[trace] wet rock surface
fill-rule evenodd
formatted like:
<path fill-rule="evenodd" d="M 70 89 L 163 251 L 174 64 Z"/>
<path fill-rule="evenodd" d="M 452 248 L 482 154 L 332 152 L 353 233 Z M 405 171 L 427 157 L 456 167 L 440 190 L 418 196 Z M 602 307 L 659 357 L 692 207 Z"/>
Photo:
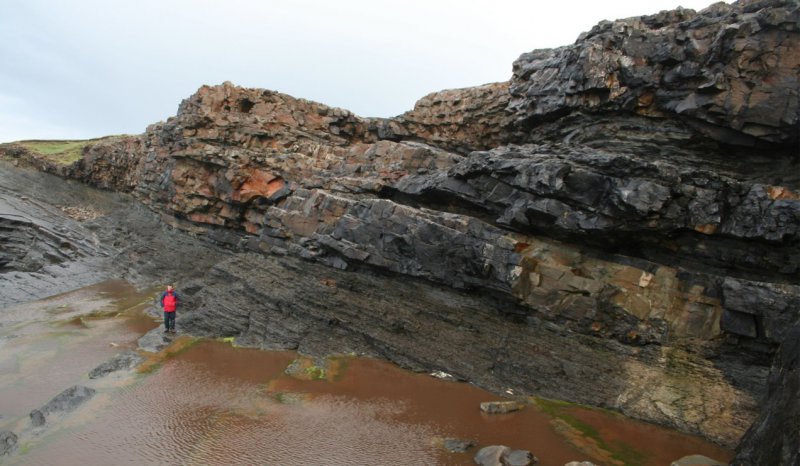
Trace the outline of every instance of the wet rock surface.
<path fill-rule="evenodd" d="M 113 275 L 138 283 L 181 280 L 188 311 L 179 313 L 180 327 L 200 335 L 235 337 L 238 344 L 269 348 L 293 348 L 311 355 L 348 352 L 381 356 L 413 369 L 446 372 L 500 392 L 507 389 L 613 408 L 632 416 L 696 433 L 733 446 L 755 417 L 770 362 L 800 310 L 800 177 L 797 173 L 799 7 L 791 1 L 773 0 L 715 4 L 700 13 L 685 9 L 599 24 L 571 46 L 522 54 L 508 82 L 426 95 L 412 111 L 393 119 L 365 119 L 343 110 L 265 90 L 205 85 L 181 104 L 177 115 L 139 135 L 89 145 L 78 163 L 58 167 L 15 145 L 0 148 L 8 159 L 109 189 L 125 191 L 148 208 L 127 206 L 125 196 L 66 202 L 79 210 L 48 207 L 30 172 L 4 169 L 0 202 L 29 217 L 0 216 L 0 285 L 10 285 L 6 305 Z M 164 343 L 164 336 L 152 332 L 141 345 L 156 348 Z"/>
<path fill-rule="evenodd" d="M 129 370 L 133 368 L 143 361 L 145 359 L 133 351 L 126 351 L 115 356 L 90 371 L 88 375 L 90 379 L 94 379 L 103 377 L 111 373 L 123 370 Z"/>
<path fill-rule="evenodd" d="M 464 453 L 476 445 L 476 442 L 471 440 L 451 439 L 445 439 L 443 443 L 443 448 L 449 452 L 458 453 Z"/>
<path fill-rule="evenodd" d="M 2 430 L 0 433 L 0 456 L 8 455 L 14 452 L 16 448 L 18 439 L 17 435 L 10 431 L 6 430 Z"/>
<path fill-rule="evenodd" d="M 496 445 L 481 448 L 474 458 L 475 463 L 481 466 L 526 466 L 535 464 L 539 461 L 529 451 L 521 450 L 514 450 L 506 446 Z"/>
<path fill-rule="evenodd" d="M 525 407 L 525 403 L 516 401 L 495 401 L 493 402 L 484 402 L 480 404 L 480 410 L 488 414 L 506 414 L 515 411 L 517 411 Z"/>
<path fill-rule="evenodd" d="M 776 357 L 769 375 L 767 395 L 760 415 L 746 433 L 737 449 L 737 455 L 731 464 L 741 466 L 756 464 L 775 464 L 786 465 L 797 464 L 800 459 L 800 403 L 798 395 L 800 391 L 800 322 L 785 332 L 785 337 Z"/>
<path fill-rule="evenodd" d="M 4 160 L 0 160 L 0 225 L 0 242 L 4 254 L 10 253 L 19 258 L 7 261 L 0 271 L 0 308 L 53 295 L 114 278 L 122 278 L 138 284 L 164 283 L 169 280 L 178 281 L 187 274 L 182 262 L 191 258 L 192 267 L 201 270 L 223 255 L 212 246 L 163 226 L 158 215 L 143 207 L 131 203 L 130 197 L 100 191 L 79 183 L 67 182 L 45 173 L 15 167 Z M 78 221 L 70 216 L 68 205 L 104 214 Z"/>
<path fill-rule="evenodd" d="M 71 412 L 94 396 L 97 391 L 92 388 L 79 385 L 75 385 L 65 390 L 52 399 L 46 404 L 40 408 L 32 411 L 30 415 L 31 422 L 34 427 L 39 427 L 45 425 L 49 416 L 56 414 L 61 414 Z"/>
<path fill-rule="evenodd" d="M 140 350 L 151 353 L 157 353 L 170 345 L 174 337 L 170 334 L 165 333 L 162 327 L 157 327 L 140 338 L 137 343 Z"/>

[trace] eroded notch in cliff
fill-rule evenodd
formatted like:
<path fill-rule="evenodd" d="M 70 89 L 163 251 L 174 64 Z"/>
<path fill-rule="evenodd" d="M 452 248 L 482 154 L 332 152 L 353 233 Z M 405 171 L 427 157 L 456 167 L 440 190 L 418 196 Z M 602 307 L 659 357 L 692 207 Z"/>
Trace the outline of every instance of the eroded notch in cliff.
<path fill-rule="evenodd" d="M 241 100 L 238 102 L 239 111 L 243 113 L 248 113 L 252 110 L 255 105 L 255 103 L 249 99 L 245 98 Z"/>

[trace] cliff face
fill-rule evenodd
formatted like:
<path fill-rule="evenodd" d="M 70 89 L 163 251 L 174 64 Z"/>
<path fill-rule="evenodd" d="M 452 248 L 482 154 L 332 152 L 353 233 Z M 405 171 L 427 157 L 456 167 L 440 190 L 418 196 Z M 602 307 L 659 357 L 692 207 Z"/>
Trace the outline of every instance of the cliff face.
<path fill-rule="evenodd" d="M 600 24 L 569 47 L 525 53 L 516 61 L 510 82 L 430 94 L 407 113 L 392 119 L 364 119 L 342 110 L 269 91 L 224 85 L 203 88 L 181 103 L 177 116 L 148 128 L 145 134 L 87 148 L 83 159 L 70 167 L 49 169 L 107 188 L 131 192 L 167 222 L 249 256 L 220 264 L 187 292 L 196 307 L 186 323 L 198 333 L 232 335 L 251 345 L 330 351 L 352 348 L 380 355 L 412 367 L 442 369 L 498 389 L 504 387 L 618 409 L 633 416 L 698 433 L 732 446 L 755 418 L 770 359 L 797 315 L 800 301 L 800 178 L 798 166 L 800 43 L 800 7 L 797 2 L 774 0 L 717 4 L 703 11 L 682 10 Z M 436 286 L 454 289 L 483 304 L 479 309 L 452 298 L 436 300 Z M 347 283 L 347 291 L 304 296 L 321 283 Z M 312 282 L 297 287 L 285 270 L 305 269 Z M 238 302 L 236 318 L 223 315 L 219 303 Z M 445 357 L 435 356 L 448 344 L 464 349 Z M 7 155 L 30 157 L 8 148 Z"/>
<path fill-rule="evenodd" d="M 800 392 L 800 325 L 796 325 L 787 332 L 786 337 L 776 357 L 768 379 L 768 390 L 764 406 L 758 418 L 748 430 L 737 449 L 737 455 L 732 464 L 738 466 L 761 464 L 789 465 L 798 463 L 800 439 L 800 425 L 797 421 L 800 417 L 800 404 L 797 397 Z"/>
<path fill-rule="evenodd" d="M 731 5 L 717 3 L 700 13 L 681 9 L 648 16 L 601 23 L 579 38 L 575 45 L 552 50 L 539 50 L 522 55 L 515 63 L 510 89 L 510 106 L 515 115 L 515 124 L 524 130 L 577 111 L 595 114 L 622 112 L 654 119 L 677 118 L 695 132 L 726 145 L 758 146 L 767 143 L 796 146 L 798 141 L 797 120 L 800 103 L 797 93 L 800 62 L 797 52 L 797 4 L 793 1 L 759 1 L 739 1 Z"/>

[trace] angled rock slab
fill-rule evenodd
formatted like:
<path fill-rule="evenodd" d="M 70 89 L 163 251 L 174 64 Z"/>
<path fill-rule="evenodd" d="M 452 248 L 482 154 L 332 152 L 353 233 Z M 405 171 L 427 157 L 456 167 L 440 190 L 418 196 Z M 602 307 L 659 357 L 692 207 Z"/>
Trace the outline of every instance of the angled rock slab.
<path fill-rule="evenodd" d="M 51 400 L 41 408 L 31 411 L 30 416 L 32 424 L 36 427 L 44 425 L 48 415 L 56 413 L 64 413 L 73 411 L 79 406 L 95 396 L 96 390 L 85 386 L 75 385 L 65 390 Z"/>
<path fill-rule="evenodd" d="M 122 370 L 128 370 L 133 368 L 145 359 L 133 351 L 128 351 L 116 355 L 110 359 L 104 362 L 89 372 L 89 378 L 94 379 L 102 377 L 110 373 Z"/>
<path fill-rule="evenodd" d="M 522 409 L 525 405 L 525 403 L 517 401 L 493 401 L 489 402 L 482 402 L 480 405 L 480 410 L 488 414 L 505 414 Z"/>
<path fill-rule="evenodd" d="M 139 348 L 144 351 L 154 353 L 158 352 L 167 347 L 172 341 L 170 334 L 166 334 L 163 332 L 163 328 L 159 327 L 152 330 L 140 338 L 137 343 Z"/>

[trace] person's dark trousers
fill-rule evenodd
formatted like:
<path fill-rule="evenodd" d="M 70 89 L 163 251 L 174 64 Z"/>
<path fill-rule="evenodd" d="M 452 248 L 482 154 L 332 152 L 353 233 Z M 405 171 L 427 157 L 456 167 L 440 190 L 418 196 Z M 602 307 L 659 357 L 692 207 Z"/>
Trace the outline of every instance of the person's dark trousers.
<path fill-rule="evenodd" d="M 170 330 L 174 331 L 175 329 L 175 318 L 176 312 L 166 312 L 165 310 L 164 314 L 164 318 L 165 330 Z"/>

